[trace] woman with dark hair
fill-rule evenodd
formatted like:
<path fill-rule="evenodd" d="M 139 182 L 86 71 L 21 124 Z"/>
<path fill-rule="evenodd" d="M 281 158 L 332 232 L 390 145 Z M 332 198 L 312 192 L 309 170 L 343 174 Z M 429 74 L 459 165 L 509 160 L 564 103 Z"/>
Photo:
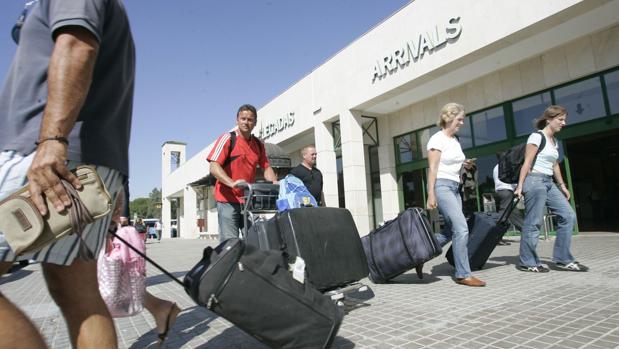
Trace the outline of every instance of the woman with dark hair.
<path fill-rule="evenodd" d="M 524 194 L 525 204 L 525 216 L 520 247 L 519 263 L 516 269 L 529 272 L 546 272 L 550 270 L 543 266 L 536 251 L 544 208 L 545 205 L 558 217 L 557 230 L 553 253 L 553 261 L 558 269 L 570 271 L 588 271 L 587 267 L 577 262 L 570 252 L 571 238 L 576 219 L 576 215 L 569 203 L 570 193 L 563 179 L 558 162 L 559 154 L 558 150 L 559 146 L 555 136 L 566 124 L 567 112 L 564 107 L 554 105 L 548 107 L 540 118 L 536 119 L 535 125 L 542 133 L 535 132 L 530 135 L 527 141 L 524 163 L 521 169 L 518 184 L 514 194 L 520 197 Z M 538 154 L 538 149 L 542 143 L 542 134 L 545 139 L 545 144 Z"/>

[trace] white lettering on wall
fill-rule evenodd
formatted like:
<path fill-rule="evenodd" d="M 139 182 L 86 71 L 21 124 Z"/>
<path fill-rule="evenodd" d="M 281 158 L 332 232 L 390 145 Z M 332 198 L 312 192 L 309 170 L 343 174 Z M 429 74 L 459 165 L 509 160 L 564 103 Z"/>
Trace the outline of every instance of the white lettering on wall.
<path fill-rule="evenodd" d="M 265 140 L 275 135 L 276 134 L 281 132 L 287 128 L 293 126 L 295 121 L 294 112 L 291 112 L 265 125 L 262 125 L 259 131 L 259 139 Z"/>
<path fill-rule="evenodd" d="M 462 31 L 462 27 L 460 23 L 460 17 L 453 17 L 445 24 L 436 26 L 430 30 L 421 32 L 416 35 L 410 40 L 403 44 L 402 47 L 396 49 L 390 54 L 377 61 L 374 65 L 372 82 L 385 78 L 388 74 L 392 74 L 410 65 L 411 61 L 415 62 L 422 58 L 425 54 L 430 53 L 449 42 L 457 39 L 460 35 Z"/>

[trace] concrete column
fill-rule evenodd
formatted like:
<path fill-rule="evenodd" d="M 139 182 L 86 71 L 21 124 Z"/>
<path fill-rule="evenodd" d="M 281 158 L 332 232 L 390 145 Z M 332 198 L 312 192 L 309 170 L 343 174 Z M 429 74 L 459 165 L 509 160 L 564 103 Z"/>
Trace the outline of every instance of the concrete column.
<path fill-rule="evenodd" d="M 171 236 L 171 204 L 169 199 L 167 198 L 162 197 L 162 208 L 161 206 L 162 214 L 162 218 L 161 216 L 162 224 L 162 237 L 165 238 L 170 238 Z"/>
<path fill-rule="evenodd" d="M 346 208 L 350 210 L 352 214 L 358 229 L 361 236 L 367 235 L 371 228 L 368 201 L 368 191 L 366 178 L 365 159 L 365 152 L 363 142 L 363 136 L 362 119 L 358 113 L 346 110 L 340 114 L 340 123 L 342 150 L 342 157 L 345 193 Z"/>
<path fill-rule="evenodd" d="M 172 167 L 172 154 L 177 152 L 179 159 L 179 166 L 183 164 L 186 160 L 186 144 L 181 142 L 169 141 L 162 144 L 161 162 L 162 160 L 161 177 L 162 183 L 161 187 L 162 197 L 162 237 L 171 237 L 171 206 L 169 197 L 165 197 L 163 193 L 168 193 L 166 185 L 167 183 L 166 179 L 173 170 Z M 180 227 L 180 219 L 177 222 L 179 229 Z M 178 217 L 180 218 L 180 212 Z"/>
<path fill-rule="evenodd" d="M 331 122 L 324 123 L 318 121 L 315 125 L 315 131 L 314 135 L 317 154 L 317 168 L 323 173 L 323 189 L 325 200 L 325 205 L 331 207 L 338 207 L 338 193 L 337 178 L 336 155 L 334 149 Z"/>
<path fill-rule="evenodd" d="M 197 213 L 196 206 L 197 204 L 196 193 L 191 186 L 186 186 L 183 191 L 183 217 L 181 229 L 181 233 L 183 238 L 197 238 L 199 234 L 197 224 Z"/>
<path fill-rule="evenodd" d="M 378 129 L 380 142 L 378 151 L 379 155 L 380 177 L 383 212 L 383 220 L 386 221 L 395 218 L 399 212 L 399 192 L 396 169 L 396 165 L 394 149 L 393 138 L 390 133 L 390 121 L 388 116 L 378 118 Z"/>

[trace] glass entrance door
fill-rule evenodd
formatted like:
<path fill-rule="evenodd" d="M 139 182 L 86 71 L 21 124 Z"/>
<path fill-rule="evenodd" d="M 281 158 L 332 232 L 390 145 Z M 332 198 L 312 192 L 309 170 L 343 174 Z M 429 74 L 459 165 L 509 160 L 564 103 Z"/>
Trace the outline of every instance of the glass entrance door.
<path fill-rule="evenodd" d="M 412 207 L 425 207 L 425 200 L 426 196 L 425 194 L 426 180 L 425 169 L 420 169 L 416 170 L 401 173 L 401 180 L 402 184 L 401 187 L 403 191 L 403 199 L 404 209 Z"/>
<path fill-rule="evenodd" d="M 606 231 L 619 232 L 619 206 L 615 203 L 619 195 L 619 182 L 616 177 L 619 172 L 619 129 L 613 131 L 572 138 L 564 141 L 566 146 L 566 152 L 569 157 L 574 198 L 580 231 Z"/>

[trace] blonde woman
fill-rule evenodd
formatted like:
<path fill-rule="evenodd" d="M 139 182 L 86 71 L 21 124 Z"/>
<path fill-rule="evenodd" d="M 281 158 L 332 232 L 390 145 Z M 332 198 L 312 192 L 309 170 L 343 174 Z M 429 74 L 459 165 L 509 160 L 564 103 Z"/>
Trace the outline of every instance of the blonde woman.
<path fill-rule="evenodd" d="M 455 103 L 447 103 L 441 110 L 437 125 L 442 129 L 431 137 L 427 145 L 429 165 L 427 191 L 428 191 L 427 208 L 432 209 L 437 207 L 445 220 L 445 226 L 442 232 L 436 236 L 442 247 L 451 240 L 454 258 L 456 283 L 476 287 L 486 286 L 485 282 L 473 276 L 470 269 L 467 246 L 469 233 L 467 223 L 462 208 L 462 202 L 459 189 L 460 181 L 460 171 L 463 166 L 468 169 L 475 165 L 472 161 L 466 159 L 456 135 L 464 123 L 465 111 L 462 105 Z"/>

